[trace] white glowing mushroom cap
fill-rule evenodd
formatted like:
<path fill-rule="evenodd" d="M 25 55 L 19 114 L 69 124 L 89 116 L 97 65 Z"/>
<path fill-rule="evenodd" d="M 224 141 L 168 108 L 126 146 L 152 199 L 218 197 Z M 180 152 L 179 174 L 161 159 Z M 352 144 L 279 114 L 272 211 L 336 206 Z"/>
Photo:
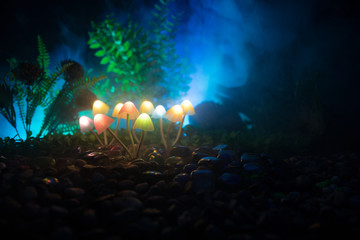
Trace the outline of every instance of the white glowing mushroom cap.
<path fill-rule="evenodd" d="M 92 119 L 86 116 L 82 116 L 79 118 L 79 122 L 80 128 L 81 133 L 84 133 L 89 131 L 93 129 L 94 127 L 94 123 Z"/>
<path fill-rule="evenodd" d="M 156 119 L 161 118 L 165 115 L 166 111 L 164 107 L 162 105 L 158 105 L 158 107 L 157 105 L 154 111 L 153 110 L 151 117 L 152 115 L 152 118 Z"/>

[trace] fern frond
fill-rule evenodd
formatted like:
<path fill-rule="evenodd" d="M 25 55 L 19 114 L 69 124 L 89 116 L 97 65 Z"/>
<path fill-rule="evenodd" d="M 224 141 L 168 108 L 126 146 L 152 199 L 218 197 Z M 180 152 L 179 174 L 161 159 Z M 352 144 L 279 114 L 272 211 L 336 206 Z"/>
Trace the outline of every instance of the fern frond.
<path fill-rule="evenodd" d="M 39 65 L 44 71 L 47 75 L 48 73 L 48 67 L 50 63 L 50 57 L 47 50 L 45 45 L 41 37 L 38 34 L 38 48 L 39 54 L 37 60 L 37 61 Z"/>

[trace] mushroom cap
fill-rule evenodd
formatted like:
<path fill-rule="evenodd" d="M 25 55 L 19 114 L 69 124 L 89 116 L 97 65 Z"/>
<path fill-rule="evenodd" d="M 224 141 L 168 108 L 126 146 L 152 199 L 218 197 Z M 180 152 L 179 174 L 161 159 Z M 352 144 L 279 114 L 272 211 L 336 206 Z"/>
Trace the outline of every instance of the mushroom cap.
<path fill-rule="evenodd" d="M 80 128 L 81 133 L 84 133 L 89 131 L 93 129 L 94 127 L 94 123 L 92 119 L 86 116 L 82 116 L 79 118 L 79 122 Z"/>
<path fill-rule="evenodd" d="M 120 113 L 119 113 L 121 109 L 124 104 L 122 103 L 118 103 L 115 107 L 112 114 L 112 117 L 120 118 Z"/>
<path fill-rule="evenodd" d="M 93 116 L 97 115 L 98 114 L 107 114 L 107 113 L 109 110 L 110 109 L 108 105 L 103 102 L 99 100 L 95 100 L 97 101 L 94 101 L 93 106 Z"/>
<path fill-rule="evenodd" d="M 149 101 L 143 101 L 141 105 L 140 106 L 140 113 L 145 113 L 150 114 L 154 111 L 154 107 L 152 103 Z"/>
<path fill-rule="evenodd" d="M 183 110 L 184 114 L 193 115 L 195 114 L 195 111 L 192 104 L 189 100 L 184 100 L 181 104 L 181 106 Z"/>
<path fill-rule="evenodd" d="M 121 119 L 122 118 L 127 119 L 127 114 L 129 114 L 129 119 L 132 120 L 136 119 L 139 115 L 139 112 L 134 104 L 130 101 L 127 101 L 122 107 L 119 113 Z"/>
<path fill-rule="evenodd" d="M 179 105 L 175 105 L 169 109 L 166 113 L 165 115 L 168 120 L 172 122 L 178 122 L 182 120 L 183 114 L 183 110 L 181 106 Z"/>
<path fill-rule="evenodd" d="M 158 119 L 156 118 L 161 118 L 165 115 L 166 111 L 164 107 L 161 105 L 160 105 L 156 106 L 156 107 L 152 113 L 151 117 L 152 115 L 152 118 Z"/>
<path fill-rule="evenodd" d="M 110 117 L 107 116 L 103 114 L 96 114 L 94 118 L 94 123 L 97 133 L 100 134 L 106 130 L 115 120 Z"/>
<path fill-rule="evenodd" d="M 143 113 L 139 115 L 139 116 L 136 120 L 134 124 L 134 128 L 139 129 L 146 131 L 154 131 L 154 127 L 152 121 L 150 117 L 147 113 Z"/>

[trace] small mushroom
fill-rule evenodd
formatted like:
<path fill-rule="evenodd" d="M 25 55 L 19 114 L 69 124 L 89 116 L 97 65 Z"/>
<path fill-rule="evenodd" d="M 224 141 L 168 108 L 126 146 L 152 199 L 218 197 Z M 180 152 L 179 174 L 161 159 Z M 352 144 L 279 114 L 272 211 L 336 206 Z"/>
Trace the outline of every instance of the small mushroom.
<path fill-rule="evenodd" d="M 126 119 L 127 123 L 127 130 L 133 149 L 135 149 L 135 146 L 133 138 L 130 130 L 130 126 L 129 124 L 130 120 L 135 120 L 139 115 L 139 113 L 135 105 L 130 101 L 127 101 L 122 107 L 119 113 L 120 117 Z"/>
<path fill-rule="evenodd" d="M 113 111 L 112 116 L 113 117 L 117 118 L 117 123 L 115 131 L 115 135 L 117 135 L 118 130 L 120 121 L 120 111 L 123 105 L 123 103 L 118 103 L 115 107 Z M 112 144 L 115 139 L 113 138 L 110 144 Z"/>
<path fill-rule="evenodd" d="M 167 151 L 167 146 L 164 135 L 163 130 L 163 121 L 162 119 L 166 112 L 165 108 L 161 105 L 158 105 L 154 110 L 152 113 L 152 118 L 156 119 L 160 119 L 160 132 L 163 144 L 164 144 L 165 151 Z"/>
<path fill-rule="evenodd" d="M 184 100 L 181 104 L 181 108 L 183 109 L 183 113 L 182 120 L 181 120 L 177 136 L 173 144 L 173 145 L 177 145 L 176 144 L 180 138 L 183 124 L 184 120 L 186 115 L 194 115 L 195 113 L 195 111 L 192 104 L 189 100 Z"/>
<path fill-rule="evenodd" d="M 108 105 L 103 102 L 99 100 L 95 100 L 93 104 L 93 116 L 96 116 L 98 114 L 107 114 L 107 113 L 109 110 L 110 109 Z M 107 144 L 107 138 L 106 131 L 104 131 L 104 142 L 106 146 Z"/>
<path fill-rule="evenodd" d="M 128 149 L 125 145 L 114 133 L 109 127 L 115 120 L 103 114 L 96 114 L 94 118 L 94 125 L 99 135 L 107 129 L 110 133 L 123 147 L 126 151 L 130 158 L 132 157 L 131 154 Z"/>
<path fill-rule="evenodd" d="M 82 116 L 79 118 L 79 122 L 80 128 L 81 133 L 84 133 L 89 131 L 94 135 L 101 145 L 103 145 L 102 141 L 100 139 L 97 134 L 93 131 L 94 125 L 94 123 L 92 119 L 86 116 Z"/>
<path fill-rule="evenodd" d="M 149 101 L 143 101 L 141 105 L 140 106 L 140 113 L 146 113 L 150 115 L 154 110 L 154 108 L 153 104 Z"/>
<path fill-rule="evenodd" d="M 134 128 L 139 129 L 141 129 L 141 136 L 138 148 L 136 154 L 135 158 L 137 158 L 139 154 L 140 150 L 142 144 L 144 139 L 145 131 L 154 131 L 154 127 L 152 121 L 150 117 L 147 113 L 142 113 L 136 120 L 134 124 Z"/>

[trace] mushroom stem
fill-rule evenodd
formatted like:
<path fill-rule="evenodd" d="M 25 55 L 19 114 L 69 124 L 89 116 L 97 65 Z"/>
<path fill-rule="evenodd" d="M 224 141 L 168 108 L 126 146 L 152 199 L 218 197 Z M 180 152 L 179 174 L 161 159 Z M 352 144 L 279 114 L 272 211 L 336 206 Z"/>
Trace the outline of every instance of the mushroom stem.
<path fill-rule="evenodd" d="M 130 115 L 128 113 L 127 116 L 127 129 L 129 137 L 131 141 L 133 151 L 135 152 L 135 146 L 134 142 L 130 129 L 129 123 L 130 119 Z"/>
<path fill-rule="evenodd" d="M 106 147 L 108 145 L 107 138 L 106 129 L 104 132 L 104 143 Z"/>
<path fill-rule="evenodd" d="M 140 150 L 141 147 L 144 139 L 145 131 L 143 130 L 141 130 L 141 136 L 138 148 L 136 153 L 136 157 L 134 158 L 138 158 Z"/>
<path fill-rule="evenodd" d="M 132 156 L 130 152 L 123 142 L 116 136 L 112 130 L 108 128 L 108 129 L 111 134 L 122 146 L 125 150 L 129 156 L 131 159 L 132 157 Z"/>
<path fill-rule="evenodd" d="M 134 125 L 133 123 L 132 128 L 132 132 L 135 139 L 138 144 L 139 144 L 139 140 L 136 135 Z"/>
<path fill-rule="evenodd" d="M 96 137 L 96 138 L 101 145 L 104 145 L 96 133 L 92 130 L 89 131 Z"/>
<path fill-rule="evenodd" d="M 120 120 L 119 116 L 117 119 L 117 123 L 115 131 L 115 135 L 117 136 L 119 126 Z M 110 146 L 115 140 L 115 138 L 113 138 L 110 143 Z"/>
<path fill-rule="evenodd" d="M 181 133 L 184 120 L 185 116 L 185 115 L 184 113 L 182 120 L 181 120 L 178 132 L 177 137 L 176 139 L 172 145 L 173 146 L 177 143 L 180 138 Z"/>
<path fill-rule="evenodd" d="M 166 143 L 163 131 L 163 122 L 161 117 L 160 120 L 160 132 L 163 144 L 164 144 L 165 151 L 167 151 L 167 143 Z"/>
<path fill-rule="evenodd" d="M 169 126 L 168 124 L 167 134 L 166 141 L 169 142 L 169 135 L 171 134 L 169 134 L 171 126 L 172 126 L 173 122 L 170 122 Z"/>

